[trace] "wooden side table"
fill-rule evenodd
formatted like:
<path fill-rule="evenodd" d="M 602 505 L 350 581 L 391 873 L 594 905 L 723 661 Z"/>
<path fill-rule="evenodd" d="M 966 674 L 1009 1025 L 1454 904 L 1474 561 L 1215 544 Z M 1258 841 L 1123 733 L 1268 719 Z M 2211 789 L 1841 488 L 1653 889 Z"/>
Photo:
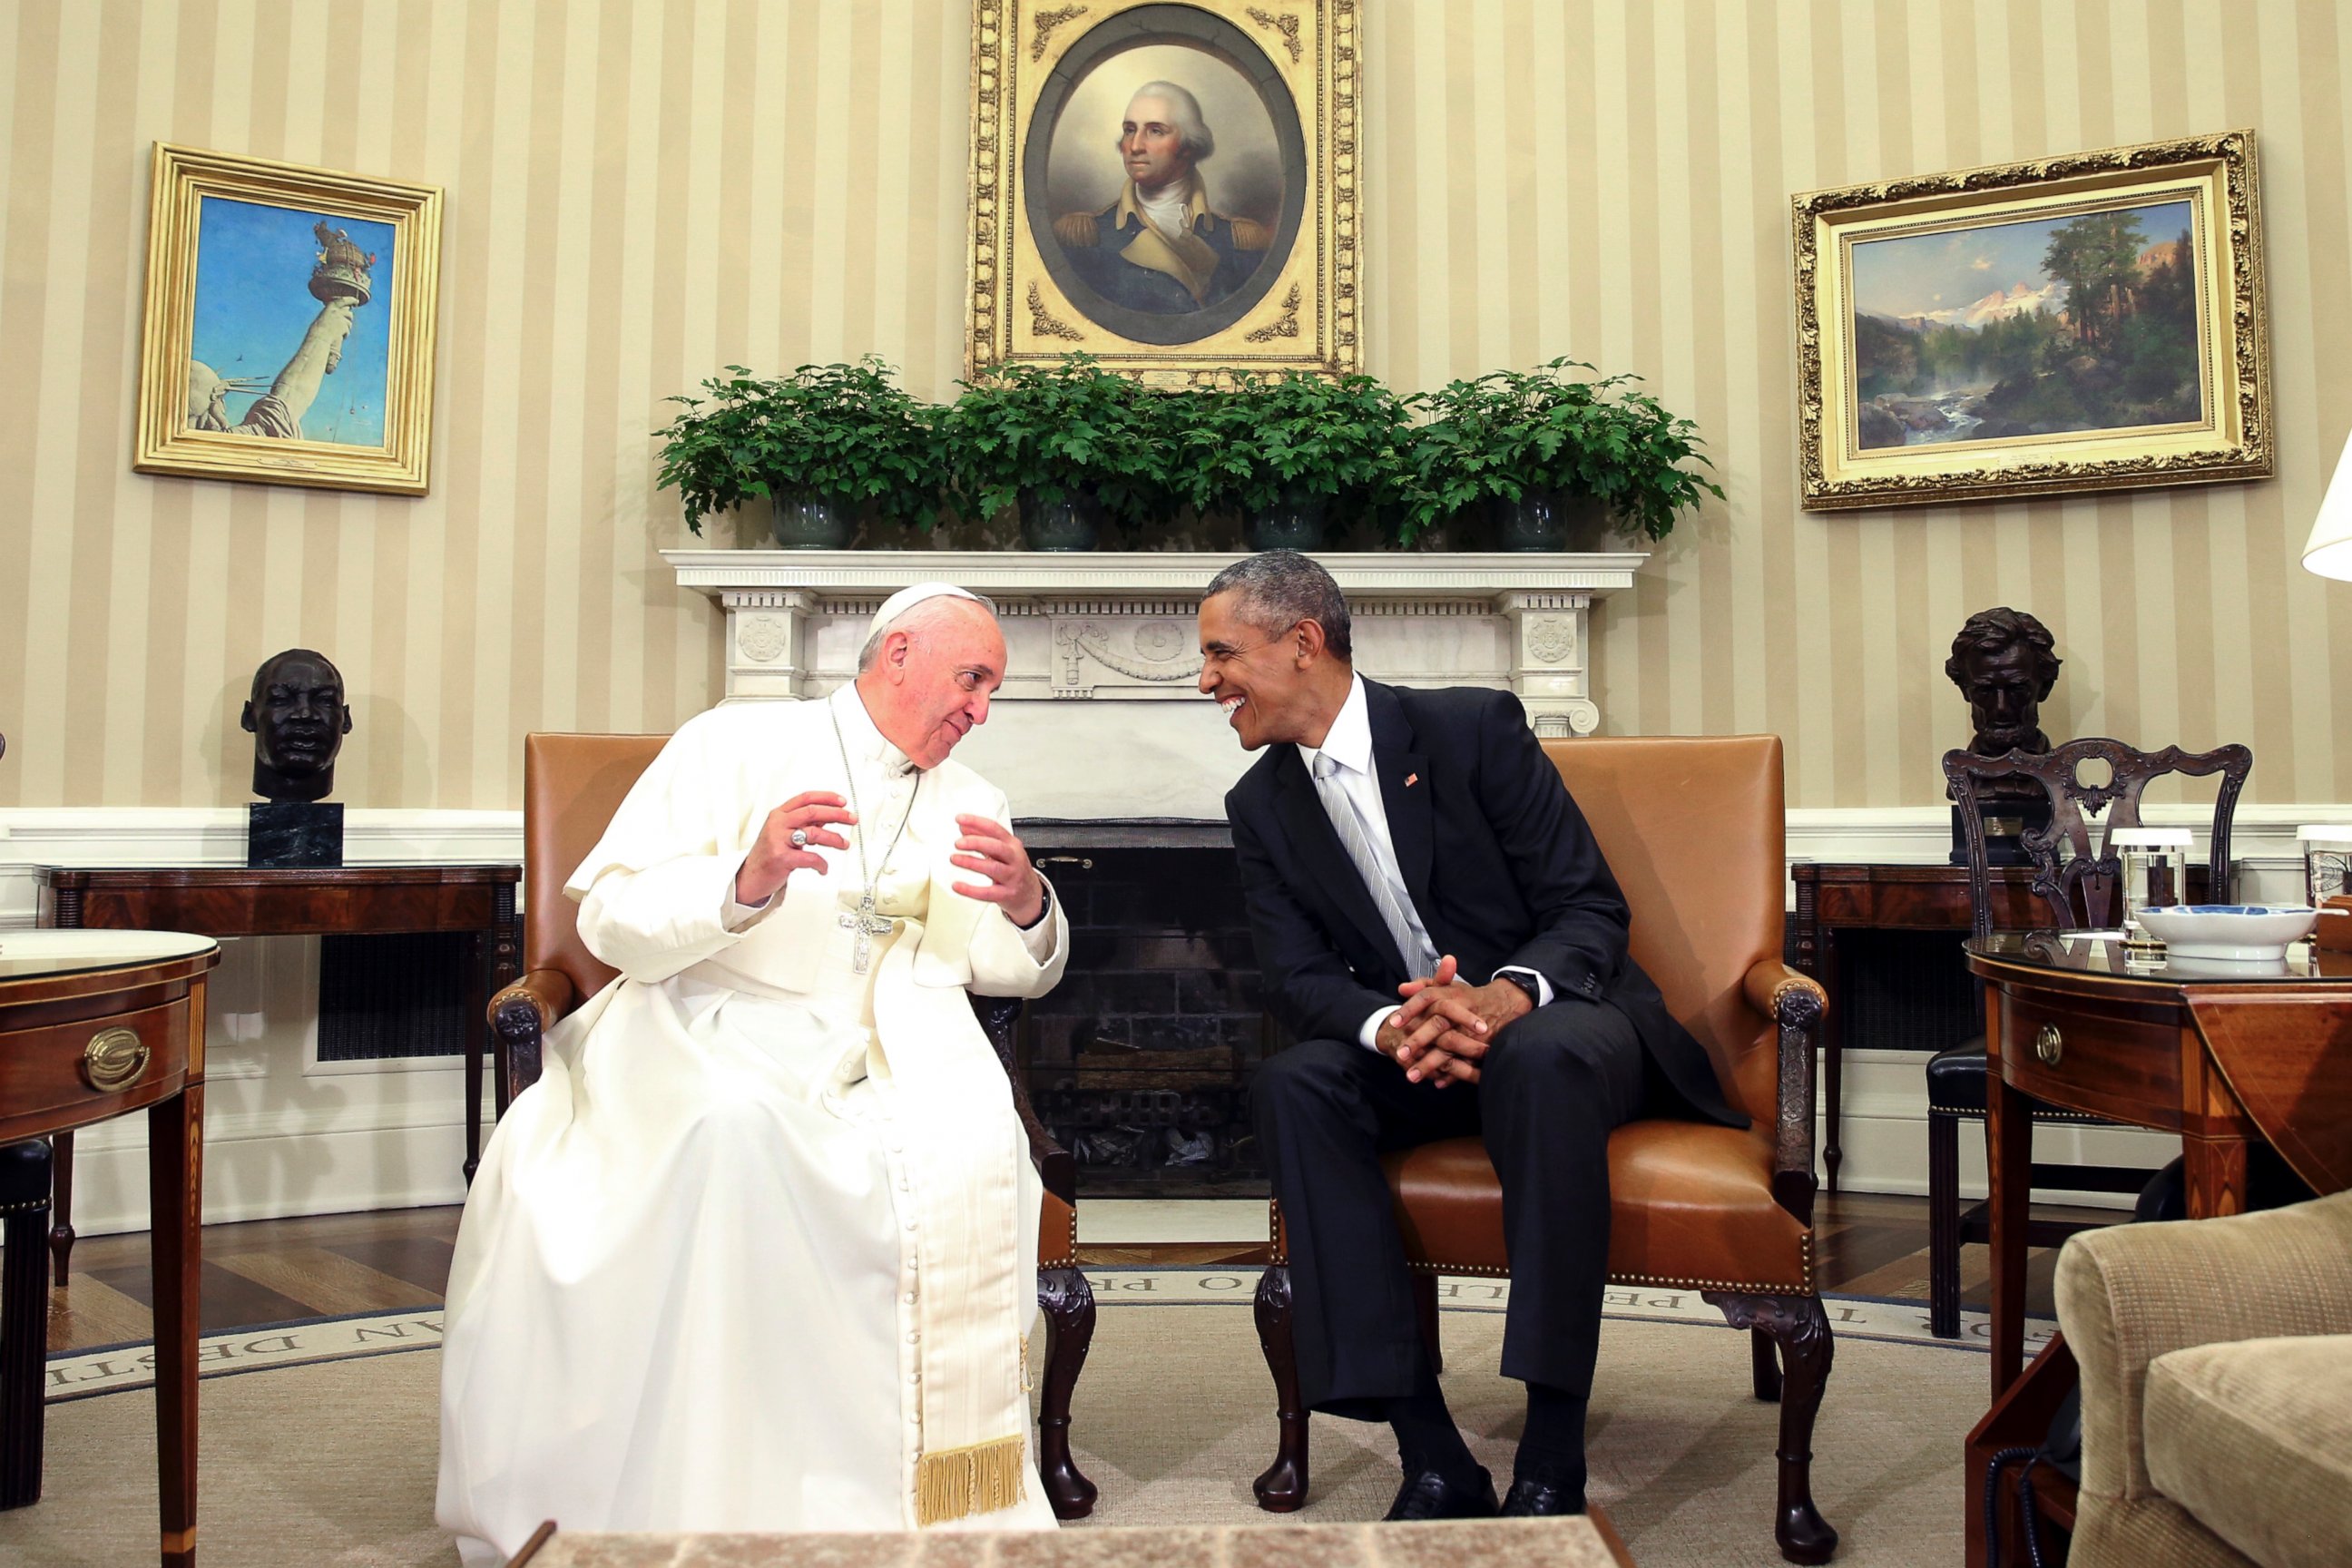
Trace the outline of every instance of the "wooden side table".
<path fill-rule="evenodd" d="M 67 929 L 184 931 L 212 937 L 328 934 L 351 935 L 457 932 L 469 936 L 465 994 L 467 1182 L 478 1163 L 488 999 L 518 975 L 520 944 L 515 897 L 520 868 L 514 864 L 403 865 L 303 868 L 216 866 L 162 868 L 36 868 L 43 924 Z M 56 1188 L 51 1244 L 54 1283 L 64 1286 L 74 1234 L 70 1222 L 72 1150 L 70 1136 L 56 1139 Z M 494 1074 L 497 1110 L 506 1109 L 506 1074 Z"/>
<path fill-rule="evenodd" d="M 1986 1560 L 1979 1488 L 1989 1458 L 2005 1447 L 2038 1444 L 2051 1415 L 2078 1375 L 2071 1352 L 2059 1336 L 2021 1373 L 2032 1106 L 2037 1100 L 2181 1136 L 2188 1212 L 2192 1219 L 2243 1212 L 2247 1200 L 2249 1145 L 2266 1141 L 2318 1192 L 2352 1187 L 2352 953 L 2294 949 L 2275 965 L 2209 963 L 2167 958 L 2135 963 L 2116 942 L 2044 931 L 2002 931 L 1967 943 L 1968 967 L 1987 984 L 1992 1301 L 1990 1370 L 1993 1405 L 1968 1439 L 1969 1565 Z M 2036 1480 L 2042 1515 L 2071 1528 L 2075 1489 L 2058 1477 Z"/>
<path fill-rule="evenodd" d="M 219 957 L 212 940 L 166 931 L 87 933 L 24 931 L 0 937 L 0 1142 L 64 1135 L 76 1128 L 144 1108 L 149 1119 L 161 1549 L 163 1564 L 192 1568 L 195 1559 L 201 1173 L 206 976 Z M 42 1315 L 33 1315 L 30 1358 L 9 1357 L 0 1404 L 0 1508 L 25 1506 L 40 1496 Z M 11 1322 L 13 1347 L 23 1342 L 24 1323 Z"/>

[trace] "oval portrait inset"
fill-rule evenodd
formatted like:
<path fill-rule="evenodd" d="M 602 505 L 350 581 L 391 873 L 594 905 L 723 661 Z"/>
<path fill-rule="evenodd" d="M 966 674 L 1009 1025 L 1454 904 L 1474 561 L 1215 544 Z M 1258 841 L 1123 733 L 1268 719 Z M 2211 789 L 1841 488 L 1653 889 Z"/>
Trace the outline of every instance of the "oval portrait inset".
<path fill-rule="evenodd" d="M 1097 325 L 1130 341 L 1164 345 L 1194 342 L 1233 325 L 1261 301 L 1281 273 L 1299 235 L 1309 183 L 1297 108 L 1270 58 L 1234 25 L 1190 5 L 1139 6 L 1104 22 L 1073 43 L 1043 86 L 1021 155 L 1028 218 L 1046 270 L 1076 309 Z"/>

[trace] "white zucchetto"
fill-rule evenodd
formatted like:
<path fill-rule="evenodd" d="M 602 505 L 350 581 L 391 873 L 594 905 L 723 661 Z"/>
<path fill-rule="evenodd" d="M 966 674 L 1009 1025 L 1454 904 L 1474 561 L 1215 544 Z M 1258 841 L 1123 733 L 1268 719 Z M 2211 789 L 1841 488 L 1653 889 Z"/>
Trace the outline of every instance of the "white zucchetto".
<path fill-rule="evenodd" d="M 930 582 L 912 584 L 892 595 L 877 609 L 869 625 L 868 638 L 880 635 L 907 612 L 921 603 L 934 598 L 953 597 L 980 602 L 980 596 L 961 587 L 942 582 Z"/>

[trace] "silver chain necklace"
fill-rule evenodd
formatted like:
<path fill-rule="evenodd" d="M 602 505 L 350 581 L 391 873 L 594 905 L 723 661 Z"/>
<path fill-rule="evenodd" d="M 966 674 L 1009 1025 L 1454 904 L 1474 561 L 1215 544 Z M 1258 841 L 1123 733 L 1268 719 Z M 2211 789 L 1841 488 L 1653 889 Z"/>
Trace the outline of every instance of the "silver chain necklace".
<path fill-rule="evenodd" d="M 857 910 L 838 915 L 836 925 L 856 932 L 853 954 L 853 971 L 862 975 L 869 971 L 872 952 L 871 938 L 892 933 L 898 923 L 895 918 L 880 916 L 877 910 L 878 880 L 885 874 L 909 819 L 921 783 L 919 774 L 878 868 L 867 871 L 864 815 L 858 804 L 856 778 L 835 709 L 828 703 L 828 711 L 845 770 L 853 814 L 859 819 L 854 826 L 861 876 L 865 884 Z"/>

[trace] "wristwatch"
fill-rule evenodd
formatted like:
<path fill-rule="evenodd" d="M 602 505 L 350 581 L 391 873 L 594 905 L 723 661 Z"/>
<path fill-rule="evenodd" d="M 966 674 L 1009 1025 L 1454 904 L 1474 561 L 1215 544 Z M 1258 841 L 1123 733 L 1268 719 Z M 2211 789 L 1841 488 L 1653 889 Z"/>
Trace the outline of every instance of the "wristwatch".
<path fill-rule="evenodd" d="M 1497 973 L 1495 978 L 1513 984 L 1526 993 L 1532 1007 L 1540 1006 L 1543 1000 L 1541 984 L 1534 975 L 1524 971 L 1506 970 Z"/>

